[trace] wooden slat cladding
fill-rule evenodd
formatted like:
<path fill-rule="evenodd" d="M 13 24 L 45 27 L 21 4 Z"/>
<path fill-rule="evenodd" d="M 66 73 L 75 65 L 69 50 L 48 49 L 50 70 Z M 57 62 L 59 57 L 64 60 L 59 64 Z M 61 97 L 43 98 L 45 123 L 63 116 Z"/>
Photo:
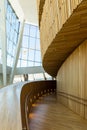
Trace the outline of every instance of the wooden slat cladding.
<path fill-rule="evenodd" d="M 85 0 L 80 1 L 76 1 L 76 3 L 72 1 L 60 1 L 60 4 L 58 0 L 57 1 L 53 0 L 50 3 L 49 0 L 46 0 L 45 3 L 43 12 L 42 16 L 41 27 L 40 25 L 41 42 L 42 60 L 44 69 L 51 75 L 54 76 L 56 76 L 57 72 L 61 65 L 74 49 L 86 39 L 87 37 L 86 32 L 87 34 L 86 24 L 87 26 L 87 1 Z M 72 11 L 71 6 L 73 3 L 73 9 Z M 68 10 L 67 8 L 68 5 Z M 78 2 L 78 6 L 77 4 Z M 64 13 L 65 11 L 65 15 Z"/>
<path fill-rule="evenodd" d="M 58 88 L 57 86 L 58 96 L 58 101 L 59 101 L 71 109 L 75 112 L 87 119 L 87 78 L 86 80 L 87 76 L 87 68 L 86 70 L 87 66 L 87 40 L 84 42 L 68 57 L 59 70 L 57 76 L 57 84 Z"/>
<path fill-rule="evenodd" d="M 41 42 L 42 50 L 43 54 L 41 55 L 44 55 L 44 51 L 45 52 L 47 48 L 52 42 L 58 32 L 59 32 L 63 25 L 72 13 L 75 8 L 80 2 L 81 1 L 75 2 L 77 3 L 73 2 L 74 0 L 46 0 L 45 3 L 42 16 L 40 29 L 41 37 Z M 47 47 L 44 47 L 45 44 Z M 76 1 L 78 0 L 75 0 Z"/>
<path fill-rule="evenodd" d="M 40 26 L 41 17 L 42 17 L 43 8 L 45 1 L 46 0 L 37 0 L 37 6 L 38 14 L 39 26 Z"/>

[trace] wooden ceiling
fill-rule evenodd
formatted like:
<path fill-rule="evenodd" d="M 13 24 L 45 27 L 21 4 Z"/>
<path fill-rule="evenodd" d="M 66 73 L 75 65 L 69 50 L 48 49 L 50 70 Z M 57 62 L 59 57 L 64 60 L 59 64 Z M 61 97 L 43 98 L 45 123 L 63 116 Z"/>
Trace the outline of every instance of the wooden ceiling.
<path fill-rule="evenodd" d="M 51 44 L 46 51 L 45 55 L 44 53 L 43 62 L 43 66 L 46 72 L 48 72 L 51 76 L 56 77 L 58 70 L 63 63 L 66 59 L 74 50 L 79 45 L 86 39 L 87 39 L 87 0 L 83 0 L 79 6 L 75 9 L 73 13 L 63 26 L 61 30 L 60 30 Z"/>

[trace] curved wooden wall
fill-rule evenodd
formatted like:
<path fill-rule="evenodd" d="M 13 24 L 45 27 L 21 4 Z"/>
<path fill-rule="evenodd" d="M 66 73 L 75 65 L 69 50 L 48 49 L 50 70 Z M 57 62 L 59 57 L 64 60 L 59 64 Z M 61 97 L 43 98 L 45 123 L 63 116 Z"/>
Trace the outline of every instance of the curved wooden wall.
<path fill-rule="evenodd" d="M 56 81 L 52 80 L 54 81 L 50 80 L 52 81 L 37 81 L 28 83 L 23 86 L 21 93 L 21 100 L 20 98 L 21 106 L 21 113 L 22 125 L 22 129 L 24 130 L 26 130 L 24 129 L 29 130 L 29 114 L 33 103 L 41 96 L 46 93 L 52 92 L 51 93 L 55 91 L 56 89 Z"/>
<path fill-rule="evenodd" d="M 57 89 L 58 101 L 62 103 L 83 117 L 87 119 L 87 78 L 86 80 L 87 76 L 87 40 L 84 42 L 68 57 L 59 70 L 57 76 L 57 87 L 58 85 Z"/>
<path fill-rule="evenodd" d="M 86 24 L 87 26 L 87 1 L 85 0 L 79 0 L 81 1 L 76 0 L 64 1 L 66 0 L 60 1 L 62 0 L 49 0 L 52 1 L 46 0 L 44 5 L 41 22 L 40 28 L 41 40 L 41 46 L 42 56 L 43 66 L 46 72 L 47 72 L 54 77 L 56 77 L 57 73 L 58 70 L 67 57 L 73 52 L 75 48 L 83 42 L 87 37 L 86 32 L 87 34 Z"/>
<path fill-rule="evenodd" d="M 43 5 L 44 7 L 45 0 L 37 0 L 37 3 L 38 15 L 39 27 L 40 25 L 41 20 L 43 9 Z"/>
<path fill-rule="evenodd" d="M 46 72 L 48 72 L 51 76 L 56 77 L 57 75 L 58 87 L 58 100 L 67 106 L 75 112 L 84 117 L 85 118 L 87 118 L 87 83 L 86 79 L 87 75 L 87 71 L 86 67 L 87 65 L 86 61 L 87 53 L 87 6 L 87 0 L 45 0 L 40 25 L 41 44 L 42 58 L 43 66 Z"/>

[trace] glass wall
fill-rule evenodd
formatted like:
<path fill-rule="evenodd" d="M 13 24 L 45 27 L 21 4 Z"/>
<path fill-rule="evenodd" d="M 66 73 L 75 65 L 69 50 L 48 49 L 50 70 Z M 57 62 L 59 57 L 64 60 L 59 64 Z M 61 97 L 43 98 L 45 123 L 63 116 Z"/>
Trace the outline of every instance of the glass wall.
<path fill-rule="evenodd" d="M 33 25 L 29 24 L 25 24 L 24 29 L 23 35 L 22 44 L 20 52 L 20 54 L 18 62 L 17 67 L 31 67 L 38 66 L 42 66 L 41 54 L 40 49 L 40 37 L 39 30 L 38 26 Z M 34 74 L 28 74 L 28 81 L 41 80 L 45 80 L 52 79 L 52 77 L 46 73 L 38 73 Z M 17 79 L 18 82 L 19 78 L 21 82 L 22 81 L 24 80 L 21 78 L 20 79 L 21 76 L 15 76 L 14 81 L 15 83 Z"/>
<path fill-rule="evenodd" d="M 20 54 L 18 62 L 17 67 L 26 67 L 37 66 L 41 66 L 41 59 L 40 46 L 40 42 L 39 31 L 38 27 L 30 24 L 25 24 L 23 36 L 22 45 L 20 52 Z"/>
<path fill-rule="evenodd" d="M 11 66 L 12 68 L 15 53 L 15 50 L 17 45 L 19 32 L 19 21 L 16 15 L 9 2 L 7 0 L 6 5 L 6 28 L 7 42 L 7 66 Z"/>
<path fill-rule="evenodd" d="M 32 81 L 41 80 L 52 80 L 52 77 L 46 73 L 39 73 L 35 74 L 28 74 L 28 81 Z M 15 75 L 13 83 L 14 82 L 15 83 L 19 82 L 23 82 L 24 80 L 24 79 L 23 75 Z"/>
<path fill-rule="evenodd" d="M 2 64 L 2 51 L 1 51 L 1 43 L 0 43 L 0 64 Z M 0 41 L 1 42 L 1 41 Z"/>
<path fill-rule="evenodd" d="M 38 26 L 33 25 L 29 24 L 25 24 L 24 29 L 22 43 L 20 51 L 19 59 L 18 62 L 17 67 L 27 67 L 42 66 L 41 54 L 40 49 L 40 39 L 39 30 Z M 13 63 L 16 49 L 18 41 L 19 32 L 20 24 L 19 20 L 16 14 L 15 13 L 15 12 L 10 4 L 7 0 L 5 0 L 6 2 L 6 7 L 5 5 L 6 11 L 6 37 L 7 47 L 6 45 L 7 49 L 7 66 L 13 67 Z M 47 78 L 45 74 L 45 73 L 39 73 L 35 74 L 28 74 L 28 79 L 29 81 L 40 80 L 48 79 L 49 75 Z M 16 75 L 14 79 L 14 82 L 17 82 L 24 81 L 24 79 L 23 75 Z M 2 56 L 1 45 L 0 48 L 0 65 L 2 62 Z M 51 77 L 50 78 L 51 80 Z"/>
<path fill-rule="evenodd" d="M 23 75 L 15 75 L 13 83 L 22 82 L 24 81 L 24 79 Z"/>

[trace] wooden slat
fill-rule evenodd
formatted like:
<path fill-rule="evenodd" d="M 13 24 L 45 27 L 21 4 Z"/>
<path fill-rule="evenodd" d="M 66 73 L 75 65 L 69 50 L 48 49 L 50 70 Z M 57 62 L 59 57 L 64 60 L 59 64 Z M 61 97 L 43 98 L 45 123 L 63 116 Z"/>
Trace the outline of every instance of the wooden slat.
<path fill-rule="evenodd" d="M 73 12 L 71 9 L 72 14 L 71 15 L 69 14 L 71 13 L 67 12 L 67 9 L 65 5 L 67 5 L 68 4 L 64 2 L 66 1 L 60 1 L 60 3 L 52 4 L 56 9 L 55 5 L 57 5 L 57 10 L 59 5 L 59 12 L 55 13 L 55 17 L 52 17 L 52 19 L 50 22 L 48 16 L 51 16 L 51 11 L 48 11 L 46 7 L 47 7 L 48 0 L 46 0 L 44 7 L 44 11 L 42 17 L 40 32 L 41 34 L 41 48 L 42 56 L 43 66 L 45 70 L 46 71 L 51 75 L 55 77 L 57 73 L 57 72 L 61 65 L 74 49 L 86 39 L 87 37 L 86 33 L 87 33 L 86 25 L 87 21 L 87 2 L 86 0 L 80 1 L 75 1 L 77 2 L 73 3 Z M 54 3 L 56 2 L 51 1 Z M 64 14 L 65 11 L 65 16 Z M 66 14 L 69 13 L 68 15 Z M 80 4 L 78 3 L 80 2 Z M 70 4 L 69 6 L 71 6 Z M 46 14 L 46 18 L 45 16 Z M 60 16 L 61 14 L 61 18 Z"/>
<path fill-rule="evenodd" d="M 86 81 L 87 73 L 87 68 L 86 70 L 87 62 L 86 63 L 87 55 L 87 39 L 86 41 L 82 43 L 79 47 L 75 49 L 73 53 L 68 57 L 59 70 L 57 75 L 58 85 L 57 83 L 58 89 L 57 87 L 58 95 L 57 93 L 59 101 L 61 102 L 68 107 L 83 117 L 87 119 L 87 79 Z M 67 101 L 67 105 L 66 103 Z"/>
<path fill-rule="evenodd" d="M 39 27 L 40 25 L 41 20 L 43 9 L 43 5 L 44 7 L 45 0 L 37 0 L 37 7 L 38 13 L 39 23 Z"/>

